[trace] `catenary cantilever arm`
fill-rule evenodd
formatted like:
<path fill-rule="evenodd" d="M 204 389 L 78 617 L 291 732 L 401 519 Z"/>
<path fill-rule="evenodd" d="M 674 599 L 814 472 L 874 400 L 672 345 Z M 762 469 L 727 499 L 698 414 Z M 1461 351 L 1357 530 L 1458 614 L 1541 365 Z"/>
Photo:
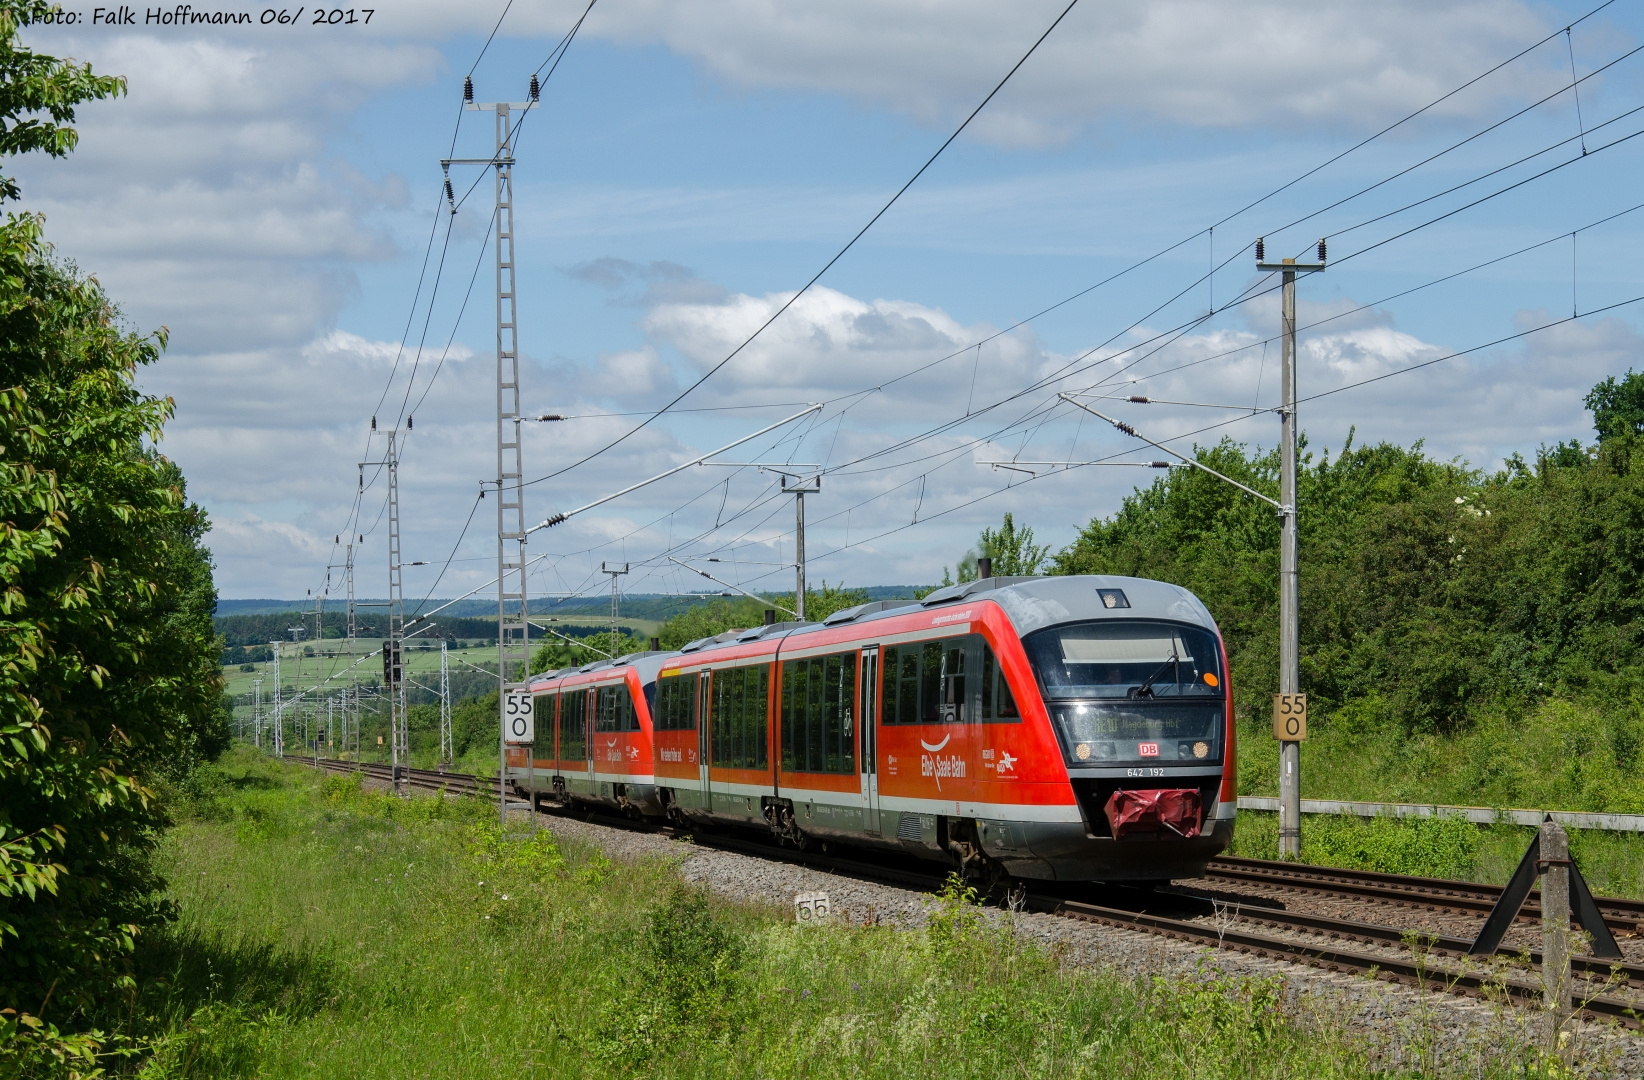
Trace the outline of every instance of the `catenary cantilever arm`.
<path fill-rule="evenodd" d="M 1269 504 L 1282 513 L 1287 509 L 1279 502 L 1207 466 L 1195 459 L 1182 454 L 1139 433 L 1130 425 L 1105 415 L 1091 408 L 1064 392 L 1057 394 L 1061 399 L 1109 423 L 1122 432 L 1145 442 L 1175 457 L 1188 465 L 1199 469 Z"/>

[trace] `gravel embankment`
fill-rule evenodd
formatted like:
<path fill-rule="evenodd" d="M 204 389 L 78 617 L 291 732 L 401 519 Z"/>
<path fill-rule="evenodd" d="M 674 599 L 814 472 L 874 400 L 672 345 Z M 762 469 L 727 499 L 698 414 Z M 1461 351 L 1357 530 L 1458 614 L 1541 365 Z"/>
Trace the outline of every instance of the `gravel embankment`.
<path fill-rule="evenodd" d="M 1068 965 L 1110 970 L 1120 977 L 1151 975 L 1200 977 L 1208 968 L 1230 976 L 1280 977 L 1297 1015 L 1307 1022 L 1348 1029 L 1370 1040 L 1387 1069 L 1409 1068 L 1437 1062 L 1443 1074 L 1476 1075 L 1485 1056 L 1498 1057 L 1535 1042 L 1539 1017 L 1522 1009 L 1300 966 L 1045 914 L 993 912 L 993 918 L 1012 918 L 1019 934 L 1054 951 Z M 931 897 L 917 891 L 687 843 L 656 834 L 629 831 L 566 818 L 548 817 L 544 821 L 555 834 L 599 846 L 610 859 L 629 860 L 653 857 L 676 861 L 682 878 L 732 900 L 790 907 L 799 892 L 828 892 L 836 921 L 921 927 Z M 1577 1060 L 1585 1076 L 1644 1076 L 1644 1037 L 1603 1024 L 1577 1023 L 1575 1034 Z M 1386 922 L 1403 916 L 1387 912 L 1377 921 Z M 1363 918 L 1362 910 L 1340 914 Z"/>

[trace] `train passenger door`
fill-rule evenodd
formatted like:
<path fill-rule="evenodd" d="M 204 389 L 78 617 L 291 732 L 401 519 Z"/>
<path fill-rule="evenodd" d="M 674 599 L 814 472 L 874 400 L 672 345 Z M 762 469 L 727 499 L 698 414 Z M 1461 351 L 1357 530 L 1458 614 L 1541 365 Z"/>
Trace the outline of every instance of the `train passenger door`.
<path fill-rule="evenodd" d="M 880 832 L 877 756 L 879 646 L 868 646 L 861 651 L 860 677 L 858 681 L 858 748 L 864 830 L 877 836 Z"/>
<path fill-rule="evenodd" d="M 700 772 L 700 786 L 703 811 L 711 811 L 713 807 L 710 784 L 709 692 L 710 686 L 710 670 L 704 669 L 700 673 L 697 685 L 696 712 L 698 741 L 697 760 Z"/>
<path fill-rule="evenodd" d="M 599 791 L 598 784 L 595 777 L 595 740 L 594 731 L 597 714 L 597 691 L 590 688 L 586 688 L 578 691 L 583 697 L 582 719 L 584 731 L 584 741 L 587 773 L 588 789 L 590 796 L 597 796 Z"/>

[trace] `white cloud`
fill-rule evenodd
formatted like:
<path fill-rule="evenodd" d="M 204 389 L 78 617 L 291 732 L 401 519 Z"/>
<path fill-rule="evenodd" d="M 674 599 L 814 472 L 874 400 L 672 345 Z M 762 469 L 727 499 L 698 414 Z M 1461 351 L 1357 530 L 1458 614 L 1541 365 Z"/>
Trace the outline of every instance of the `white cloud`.
<path fill-rule="evenodd" d="M 30 156 L 15 163 L 26 205 L 47 218 L 47 237 L 88 272 L 97 274 L 138 326 L 170 326 L 173 350 L 194 352 L 298 344 L 329 328 L 355 290 L 354 265 L 396 258 L 400 252 L 383 219 L 406 202 L 405 185 L 393 175 L 374 182 L 342 162 L 327 160 L 326 144 L 369 97 L 387 88 L 426 80 L 442 63 L 438 53 L 423 45 L 368 41 L 248 39 L 110 33 L 95 36 L 61 31 L 30 34 L 30 42 L 89 60 L 100 71 L 126 75 L 128 96 L 78 108 L 79 146 L 67 161 Z"/>
<path fill-rule="evenodd" d="M 977 122 L 975 133 L 1006 146 L 1059 141 L 1084 123 L 1103 119 L 1152 120 L 1211 127 L 1267 125 L 1363 128 L 1384 123 L 1447 92 L 1546 34 L 1548 25 L 1532 7 L 1516 0 L 1392 1 L 1371 5 L 1343 1 L 1298 6 L 1281 0 L 1126 0 L 1077 6 Z M 823 92 L 891 108 L 926 123 L 949 124 L 969 111 L 1065 6 L 1062 0 L 1009 4 L 962 0 L 937 5 L 911 0 L 843 0 L 821 5 L 772 4 L 761 0 L 634 0 L 594 10 L 582 33 L 632 44 L 662 43 L 733 87 Z M 435 35 L 458 28 L 488 32 L 491 14 L 417 2 L 393 11 L 382 27 Z M 1536 82 L 1560 79 L 1551 51 L 1540 65 L 1533 58 L 1512 82 L 1491 86 L 1445 104 L 1448 114 L 1470 113 L 1502 94 L 1534 93 Z M 577 0 L 509 12 L 502 33 L 557 38 L 581 11 Z"/>

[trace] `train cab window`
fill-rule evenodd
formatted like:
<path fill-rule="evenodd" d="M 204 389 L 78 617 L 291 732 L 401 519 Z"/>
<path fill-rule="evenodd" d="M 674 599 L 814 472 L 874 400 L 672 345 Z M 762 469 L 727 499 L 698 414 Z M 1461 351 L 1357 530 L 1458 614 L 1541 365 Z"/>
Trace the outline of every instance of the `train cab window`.
<path fill-rule="evenodd" d="M 595 731 L 601 733 L 635 732 L 641 730 L 628 686 L 623 683 L 599 687 L 597 691 Z"/>
<path fill-rule="evenodd" d="M 560 694 L 561 705 L 559 721 L 560 741 L 560 759 L 565 760 L 585 760 L 587 756 L 586 708 L 588 695 L 585 687 Z"/>
<path fill-rule="evenodd" d="M 857 653 L 851 652 L 786 661 L 782 665 L 782 677 L 780 706 L 782 763 L 784 772 L 845 773 L 855 772 L 855 706 Z"/>
<path fill-rule="evenodd" d="M 557 695 L 549 693 L 535 695 L 533 701 L 534 729 L 532 749 L 533 758 L 555 758 L 554 733 L 555 707 Z"/>
<path fill-rule="evenodd" d="M 981 660 L 979 673 L 980 691 L 980 720 L 984 723 L 1015 723 L 1021 721 L 1021 715 L 1003 671 L 992 648 L 984 641 L 981 646 Z"/>
<path fill-rule="evenodd" d="M 654 719 L 657 730 L 696 730 L 695 698 L 699 676 L 695 673 L 667 676 L 658 679 L 656 687 Z"/>
<path fill-rule="evenodd" d="M 1069 767 L 1096 767 L 1133 764 L 1219 766 L 1222 760 L 1226 717 L 1225 687 L 1218 638 L 1205 628 L 1151 620 L 1109 619 L 1045 629 L 1024 640 Z"/>
<path fill-rule="evenodd" d="M 710 683 L 710 712 L 711 764 L 720 768 L 765 769 L 769 766 L 768 729 L 771 664 L 761 664 L 714 670 Z"/>
<path fill-rule="evenodd" d="M 970 719 L 965 668 L 966 638 L 954 637 L 936 641 L 912 643 L 885 649 L 883 653 L 883 724 L 928 724 L 965 722 Z"/>
<path fill-rule="evenodd" d="M 1220 650 L 1215 635 L 1201 628 L 1147 620 L 1110 619 L 1051 628 L 1031 635 L 1025 641 L 1032 664 L 1048 696 L 1144 699 L 1223 696 Z"/>

